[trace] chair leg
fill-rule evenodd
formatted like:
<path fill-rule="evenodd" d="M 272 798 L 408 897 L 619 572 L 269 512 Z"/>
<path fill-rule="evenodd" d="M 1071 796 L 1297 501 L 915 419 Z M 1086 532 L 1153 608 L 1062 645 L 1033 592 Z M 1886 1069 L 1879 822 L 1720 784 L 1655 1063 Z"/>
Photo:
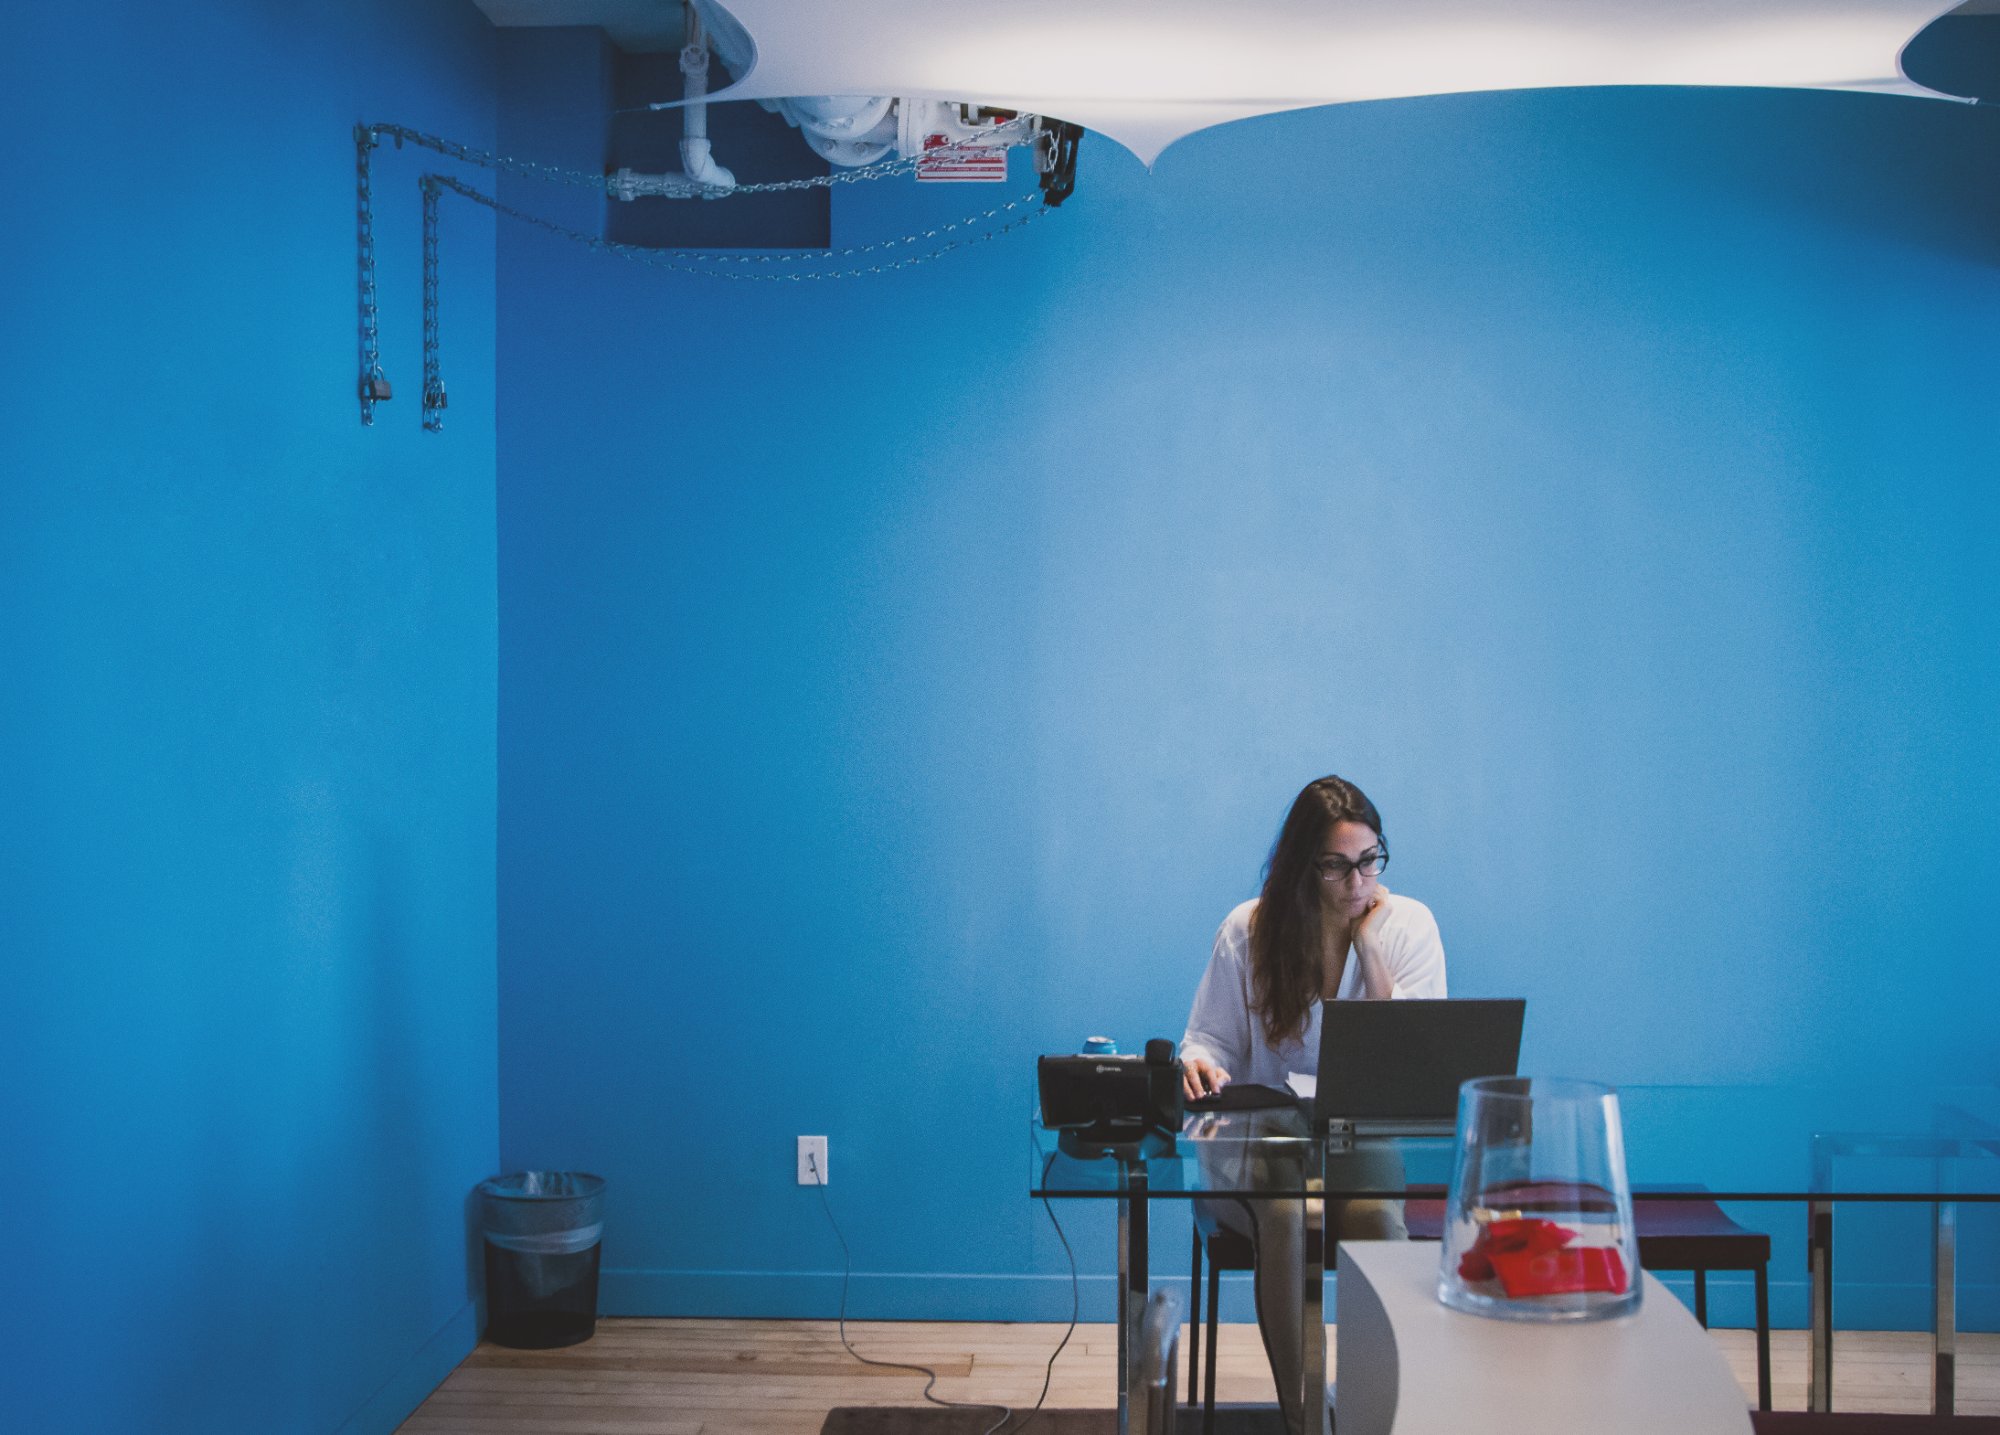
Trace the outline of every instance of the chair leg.
<path fill-rule="evenodd" d="M 1189 1404 L 1198 1398 L 1200 1388 L 1199 1377 L 1201 1366 L 1202 1284 L 1204 1251 L 1200 1226 L 1194 1222 L 1192 1242 L 1192 1258 L 1188 1325 L 1189 1330 L 1188 1379 Z"/>
<path fill-rule="evenodd" d="M 1754 1271 L 1756 1314 L 1758 1385 L 1758 1408 L 1763 1411 L 1771 1411 L 1770 1336 L 1767 1265 L 1759 1264 Z"/>
<path fill-rule="evenodd" d="M 1697 1268 L 1693 1273 L 1695 1302 L 1694 1312 L 1699 1325 L 1705 1329 L 1708 1327 L 1706 1282 L 1706 1269 Z"/>
<path fill-rule="evenodd" d="M 1218 1354 L 1219 1268 L 1211 1261 L 1208 1273 L 1208 1357 L 1206 1365 L 1204 1400 L 1203 1435 L 1213 1435 L 1215 1410 Z"/>

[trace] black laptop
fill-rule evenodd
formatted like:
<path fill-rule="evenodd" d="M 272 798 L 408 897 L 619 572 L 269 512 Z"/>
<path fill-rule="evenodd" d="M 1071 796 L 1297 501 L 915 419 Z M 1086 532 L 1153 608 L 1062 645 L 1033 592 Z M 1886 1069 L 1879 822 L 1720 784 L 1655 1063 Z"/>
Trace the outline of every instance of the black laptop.
<path fill-rule="evenodd" d="M 1343 1122 L 1357 1135 L 1450 1135 L 1455 1129 L 1460 1083 L 1476 1077 L 1516 1074 L 1525 1012 L 1525 999 L 1409 999 L 1405 1000 L 1331 1000 L 1321 1003 L 1321 1035 L 1315 1106 L 1316 1123 Z"/>

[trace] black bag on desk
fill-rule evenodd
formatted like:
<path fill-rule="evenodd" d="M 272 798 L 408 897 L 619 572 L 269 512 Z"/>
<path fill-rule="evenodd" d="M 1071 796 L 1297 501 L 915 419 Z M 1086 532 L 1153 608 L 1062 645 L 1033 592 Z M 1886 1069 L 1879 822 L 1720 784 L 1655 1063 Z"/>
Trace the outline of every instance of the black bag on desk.
<path fill-rule="evenodd" d="M 1038 1080 L 1042 1125 L 1060 1131 L 1059 1147 L 1071 1155 L 1138 1154 L 1149 1139 L 1170 1149 L 1184 1116 L 1181 1063 L 1175 1058 L 1173 1042 L 1157 1039 L 1147 1042 L 1146 1055 L 1044 1055 L 1038 1059 Z"/>

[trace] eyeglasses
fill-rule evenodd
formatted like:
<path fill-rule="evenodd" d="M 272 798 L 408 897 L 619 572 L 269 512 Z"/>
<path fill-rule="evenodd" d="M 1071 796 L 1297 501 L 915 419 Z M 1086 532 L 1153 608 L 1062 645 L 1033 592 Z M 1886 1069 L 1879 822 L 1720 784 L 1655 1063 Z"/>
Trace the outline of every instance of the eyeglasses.
<path fill-rule="evenodd" d="M 1357 861 L 1350 862 L 1339 856 L 1322 857 L 1317 864 L 1322 881 L 1335 884 L 1343 882 L 1357 871 L 1366 876 L 1379 876 L 1385 869 L 1390 856 L 1385 846 L 1378 846 L 1360 855 Z"/>

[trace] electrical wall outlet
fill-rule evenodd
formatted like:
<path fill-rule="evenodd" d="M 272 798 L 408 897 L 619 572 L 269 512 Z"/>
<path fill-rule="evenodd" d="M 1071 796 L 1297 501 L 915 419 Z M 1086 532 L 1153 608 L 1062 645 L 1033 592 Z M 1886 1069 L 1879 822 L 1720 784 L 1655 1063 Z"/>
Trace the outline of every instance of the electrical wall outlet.
<path fill-rule="evenodd" d="M 828 1160 L 828 1138 L 824 1136 L 802 1136 L 797 1137 L 797 1182 L 801 1185 L 829 1185 Z"/>

